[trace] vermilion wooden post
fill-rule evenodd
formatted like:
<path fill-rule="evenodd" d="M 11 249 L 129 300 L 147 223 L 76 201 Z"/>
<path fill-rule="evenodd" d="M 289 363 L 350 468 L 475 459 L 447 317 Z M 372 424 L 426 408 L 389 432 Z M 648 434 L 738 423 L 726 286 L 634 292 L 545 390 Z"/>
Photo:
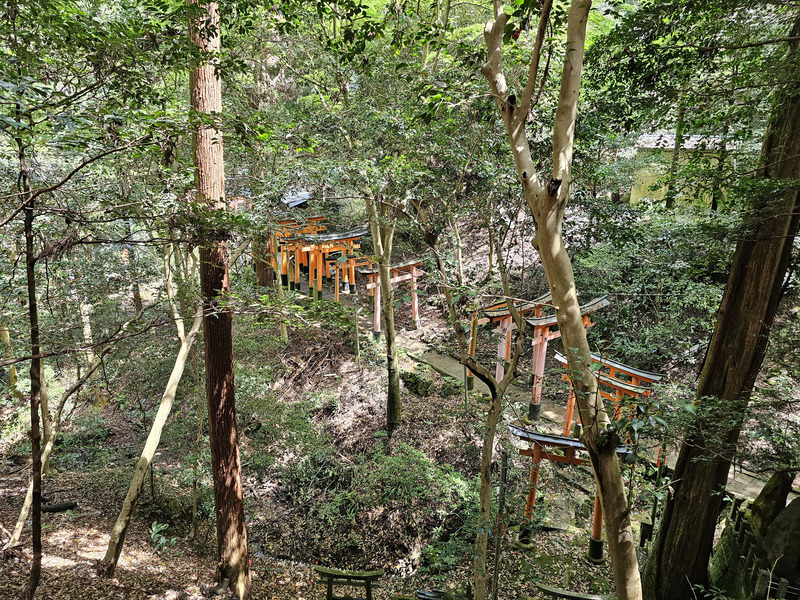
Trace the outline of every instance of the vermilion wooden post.
<path fill-rule="evenodd" d="M 540 444 L 534 442 L 533 449 L 532 464 L 529 476 L 529 486 L 526 498 L 526 504 L 524 514 L 526 520 L 529 521 L 533 518 L 535 504 L 539 472 L 541 463 L 542 448 Z"/>
<path fill-rule="evenodd" d="M 317 248 L 316 251 L 316 272 L 315 270 L 316 285 L 315 289 L 316 293 L 315 299 L 320 300 L 323 294 L 322 287 L 322 277 L 325 266 L 325 256 L 323 251 Z"/>
<path fill-rule="evenodd" d="M 543 387 L 543 380 L 545 363 L 549 332 L 549 328 L 544 330 L 537 328 L 534 333 L 533 346 L 533 380 L 532 401 L 529 407 L 529 412 L 528 416 L 531 421 L 539 419 L 541 398 Z"/>
<path fill-rule="evenodd" d="M 355 282 L 355 266 L 354 261 L 350 261 L 349 272 L 349 293 L 354 294 L 356 293 Z"/>
<path fill-rule="evenodd" d="M 602 506 L 600 502 L 599 494 L 596 493 L 593 520 L 592 537 L 589 544 L 588 558 L 591 562 L 598 563 L 603 561 L 602 523 L 603 515 Z"/>
<path fill-rule="evenodd" d="M 312 299 L 316 299 L 316 295 L 314 287 L 315 285 L 315 280 L 316 254 L 313 250 L 308 253 L 309 256 L 308 261 L 308 294 Z"/>
<path fill-rule="evenodd" d="M 570 388 L 566 410 L 564 426 L 562 433 L 562 435 L 566 437 L 570 435 L 572 424 L 574 412 L 575 401 L 575 397 L 574 390 L 570 383 Z"/>
<path fill-rule="evenodd" d="M 415 329 L 419 330 L 421 326 L 419 311 L 418 297 L 416 291 L 416 280 L 417 272 L 416 268 L 412 266 L 410 272 L 411 272 L 410 287 L 411 293 L 412 315 L 415 325 Z"/>
<path fill-rule="evenodd" d="M 294 280 L 294 289 L 298 291 L 302 290 L 301 289 L 300 282 L 300 272 L 301 254 L 299 246 L 295 246 L 295 267 L 294 271 L 295 275 Z"/>
<path fill-rule="evenodd" d="M 334 274 L 335 279 L 334 284 L 334 300 L 339 303 L 340 299 L 340 268 L 338 264 L 334 265 L 335 276 Z"/>
<path fill-rule="evenodd" d="M 281 269 L 281 283 L 285 288 L 289 286 L 288 267 L 288 254 L 286 245 L 284 244 L 280 253 Z"/>

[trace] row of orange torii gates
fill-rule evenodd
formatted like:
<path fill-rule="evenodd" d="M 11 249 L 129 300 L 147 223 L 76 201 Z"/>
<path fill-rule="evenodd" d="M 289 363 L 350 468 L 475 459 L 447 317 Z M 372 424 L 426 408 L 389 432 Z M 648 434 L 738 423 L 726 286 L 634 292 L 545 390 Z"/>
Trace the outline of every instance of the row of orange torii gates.
<path fill-rule="evenodd" d="M 355 229 L 339 233 L 325 233 L 324 217 L 310 217 L 301 222 L 293 218 L 279 219 L 277 235 L 271 237 L 269 252 L 274 272 L 280 273 L 281 284 L 291 290 L 300 291 L 304 272 L 307 276 L 309 296 L 317 300 L 322 297 L 323 279 L 333 285 L 333 299 L 338 302 L 341 293 L 356 294 L 356 272 L 366 277 L 368 290 L 373 300 L 373 327 L 376 337 L 381 333 L 380 311 L 381 297 L 377 266 L 370 258 L 357 254 L 361 238 L 370 234 L 367 229 Z M 582 442 L 571 436 L 574 422 L 580 421 L 575 406 L 575 395 L 571 385 L 561 435 L 542 434 L 514 425 L 509 426 L 511 433 L 528 446 L 520 449 L 519 453 L 532 459 L 524 514 L 527 522 L 521 529 L 518 542 L 524 547 L 530 543 L 530 533 L 536 499 L 539 470 L 543 460 L 574 465 L 591 464 L 578 452 L 586 452 Z M 528 418 L 531 423 L 539 419 L 548 342 L 561 336 L 549 293 L 530 301 L 515 301 L 514 306 L 532 333 L 533 359 L 533 386 Z M 593 353 L 600 395 L 616 420 L 622 417 L 622 401 L 650 396 L 650 385 L 663 379 L 663 375 L 640 370 Z M 504 372 L 504 363 L 510 361 L 513 332 L 517 327 L 505 301 L 482 309 L 472 320 L 469 353 L 474 357 L 476 352 L 477 326 L 493 323 L 499 336 L 495 378 L 502 379 Z M 412 315 L 416 328 L 420 326 L 417 280 L 423 273 L 421 260 L 414 260 L 390 266 L 392 285 L 406 281 L 410 282 Z M 602 524 L 602 511 L 599 499 L 596 495 L 588 559 L 597 562 L 603 561 Z M 581 311 L 584 327 L 588 329 L 592 324 L 589 315 L 609 305 L 607 297 L 600 297 L 582 306 Z M 566 369 L 561 378 L 569 382 L 566 357 L 556 351 L 554 359 Z M 626 445 L 618 447 L 618 454 L 625 455 L 631 451 Z M 468 371 L 466 385 L 471 390 L 473 377 Z M 659 454 L 658 461 L 665 458 Z"/>

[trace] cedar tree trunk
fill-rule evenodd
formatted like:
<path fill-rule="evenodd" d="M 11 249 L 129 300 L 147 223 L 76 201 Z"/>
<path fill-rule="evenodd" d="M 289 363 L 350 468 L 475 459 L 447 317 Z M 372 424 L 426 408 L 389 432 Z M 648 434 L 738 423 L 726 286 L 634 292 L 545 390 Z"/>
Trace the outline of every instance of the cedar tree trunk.
<path fill-rule="evenodd" d="M 218 579 L 221 585 L 226 581 L 239 600 L 251 598 L 249 566 L 234 389 L 232 334 L 232 312 L 220 306 L 220 296 L 229 293 L 230 287 L 227 259 L 227 245 L 221 233 L 210 237 L 200 254 L 200 276 L 204 307 L 204 334 L 206 379 L 218 549 Z M 222 111 L 221 82 L 218 71 L 220 46 L 219 6 L 215 1 L 196 5 L 200 12 L 190 24 L 190 38 L 203 52 L 202 62 L 192 69 L 190 83 L 192 108 L 205 119 L 197 128 L 194 140 L 194 152 L 198 200 L 223 211 L 225 191 L 222 135 L 215 121 Z"/>
<path fill-rule="evenodd" d="M 800 174 L 800 86 L 794 81 L 787 84 L 776 105 L 775 117 L 765 137 L 762 152 L 764 166 L 757 175 L 765 178 L 791 180 L 778 195 L 755 200 L 752 223 L 737 245 L 714 331 L 701 372 L 696 396 L 698 402 L 721 401 L 725 415 L 732 415 L 732 419 L 705 420 L 692 428 L 681 448 L 673 478 L 674 493 L 668 499 L 657 538 L 645 572 L 645 590 L 647 599 L 682 600 L 693 595 L 692 585 L 708 586 L 708 563 L 724 488 L 752 389 L 763 360 L 769 333 L 778 305 L 800 218 L 800 195 L 796 182 Z M 799 20 L 791 36 L 800 34 Z M 797 57 L 793 46 L 787 60 Z"/>

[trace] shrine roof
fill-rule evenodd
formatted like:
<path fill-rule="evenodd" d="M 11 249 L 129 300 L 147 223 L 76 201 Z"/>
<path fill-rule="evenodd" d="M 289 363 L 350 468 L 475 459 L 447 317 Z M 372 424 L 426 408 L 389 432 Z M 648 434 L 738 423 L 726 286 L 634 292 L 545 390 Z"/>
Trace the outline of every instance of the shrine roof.
<path fill-rule="evenodd" d="M 581 307 L 581 316 L 590 314 L 611 304 L 606 295 L 602 297 L 596 298 Z M 535 328 L 553 325 L 557 323 L 557 318 L 555 314 L 545 316 L 528 318 L 526 321 L 530 326 Z"/>
<path fill-rule="evenodd" d="M 553 298 L 549 292 L 531 301 L 517 300 L 514 301 L 514 305 L 521 314 L 532 311 L 539 307 L 548 306 Z M 482 313 L 491 320 L 500 319 L 511 315 L 506 302 L 502 302 L 483 309 Z"/>
<path fill-rule="evenodd" d="M 358 228 L 343 232 L 334 232 L 323 234 L 301 234 L 290 237 L 289 240 L 299 240 L 311 243 L 322 243 L 352 239 L 363 237 L 369 235 L 369 230 L 364 228 Z"/>
<path fill-rule="evenodd" d="M 418 259 L 413 259 L 405 262 L 395 264 L 390 266 L 390 270 L 399 270 L 408 268 L 412 267 L 416 267 L 422 265 L 422 261 Z M 369 275 L 378 273 L 378 267 L 372 268 L 362 268 L 356 269 L 360 274 Z"/>
<path fill-rule="evenodd" d="M 578 439 L 558 435 L 537 433 L 511 424 L 509 427 L 510 432 L 521 440 L 536 443 L 545 446 L 551 446 L 586 450 L 585 445 Z M 631 453 L 632 449 L 625 445 L 619 445 L 616 450 L 617 454 L 624 455 Z"/>
<path fill-rule="evenodd" d="M 607 366 L 632 376 L 647 380 L 651 382 L 659 381 L 665 377 L 665 375 L 645 371 L 631 367 L 620 362 L 609 359 L 598 354 L 592 353 L 591 355 L 594 362 L 599 363 L 603 366 Z M 647 390 L 648 388 L 631 384 L 611 377 L 599 372 L 595 374 L 606 383 L 613 385 L 618 385 L 623 388 L 633 392 L 640 393 Z M 567 358 L 561 353 L 555 351 L 555 359 L 566 366 Z"/>

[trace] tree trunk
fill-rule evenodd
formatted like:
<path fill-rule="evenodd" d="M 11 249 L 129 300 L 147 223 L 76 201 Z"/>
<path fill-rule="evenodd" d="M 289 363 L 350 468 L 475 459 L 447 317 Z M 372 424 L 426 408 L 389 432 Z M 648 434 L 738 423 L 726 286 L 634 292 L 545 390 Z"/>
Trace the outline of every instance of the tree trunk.
<path fill-rule="evenodd" d="M 674 493 L 668 499 L 652 555 L 645 572 L 646 598 L 662 600 L 682 600 L 693 595 L 692 585 L 708 586 L 708 562 L 712 548 L 714 531 L 728 474 L 751 391 L 763 360 L 770 328 L 776 312 L 800 219 L 800 190 L 786 186 L 778 196 L 756 199 L 754 217 L 750 228 L 738 242 L 715 327 L 702 369 L 696 394 L 698 403 L 720 402 L 721 419 L 705 419 L 694 427 L 681 447 L 673 478 Z M 800 175 L 800 90 L 795 82 L 786 85 L 777 102 L 775 118 L 765 137 L 762 152 L 765 166 L 757 174 L 762 177 L 780 180 L 796 180 Z M 796 41 L 789 55 L 790 61 L 795 55 Z M 792 35 L 800 33 L 799 19 Z"/>
<path fill-rule="evenodd" d="M 260 235 L 255 237 L 252 242 L 253 246 L 253 257 L 255 265 L 255 273 L 258 287 L 273 287 L 274 270 L 272 266 L 272 256 L 274 256 L 269 247 L 271 242 L 269 236 Z"/>
<path fill-rule="evenodd" d="M 141 492 L 148 469 L 152 467 L 152 461 L 160 441 L 161 434 L 168 418 L 191 348 L 202 323 L 202 313 L 196 314 L 190 331 L 186 335 L 183 321 L 176 304 L 176 292 L 173 284 L 172 271 L 170 264 L 170 244 L 164 244 L 164 267 L 165 283 L 172 316 L 175 322 L 180 346 L 174 365 L 144 447 L 139 459 L 122 507 L 111 533 L 106 554 L 103 560 L 103 569 L 107 577 L 113 577 L 124 543 L 126 532 Z M 180 260 L 176 256 L 176 263 Z"/>
<path fill-rule="evenodd" d="M 494 386 L 490 386 L 491 401 L 484 425 L 480 467 L 479 509 L 473 566 L 474 592 L 476 600 L 484 599 L 488 597 L 486 561 L 489 533 L 492 529 L 493 523 L 491 508 L 492 487 L 491 482 L 491 464 L 497 425 L 502 408 L 502 393 Z"/>
<path fill-rule="evenodd" d="M 15 399 L 20 400 L 23 398 L 23 394 L 18 388 L 17 384 L 18 380 L 17 369 L 15 365 L 10 365 L 8 372 L 9 387 L 12 395 Z M 0 343 L 2 343 L 4 350 L 4 355 L 9 356 L 12 349 L 9 331 L 5 325 L 0 326 Z"/>
<path fill-rule="evenodd" d="M 381 290 L 381 315 L 383 320 L 386 350 L 388 383 L 387 392 L 387 430 L 392 432 L 401 421 L 401 408 L 399 366 L 396 339 L 396 333 L 394 317 L 394 300 L 391 281 L 389 257 L 380 256 L 378 265 Z"/>
<path fill-rule="evenodd" d="M 31 193 L 29 175 L 23 142 L 17 139 L 20 170 L 20 187 L 25 198 L 24 223 L 27 289 L 32 359 L 30 369 L 30 412 L 31 428 L 30 433 L 32 462 L 31 501 L 32 541 L 33 557 L 29 577 L 22 598 L 33 600 L 41 575 L 42 542 L 41 535 L 41 440 L 39 421 L 39 395 L 42 373 L 42 361 L 39 357 L 41 352 L 39 334 L 38 309 L 35 275 L 36 256 L 34 250 L 34 240 L 33 223 L 35 215 L 35 202 Z"/>
<path fill-rule="evenodd" d="M 572 379 L 584 428 L 583 441 L 590 455 L 605 519 L 609 552 L 614 572 L 617 595 L 620 600 L 632 600 L 642 597 L 636 554 L 624 484 L 615 451 L 617 440 L 609 439 L 603 446 L 597 442 L 608 421 L 608 416 L 597 392 L 597 383 L 590 366 L 592 361 L 578 302 L 571 263 L 563 244 L 562 223 L 572 177 L 571 169 L 578 96 L 583 60 L 586 27 L 591 1 L 571 0 L 567 21 L 567 42 L 559 97 L 553 130 L 553 176 L 546 185 L 541 179 L 532 159 L 525 127 L 533 93 L 538 85 L 539 60 L 546 33 L 552 1 L 546 0 L 543 5 L 527 82 L 519 100 L 509 92 L 502 66 L 502 38 L 509 16 L 496 3 L 494 21 L 487 24 L 484 34 L 488 51 L 487 61 L 481 69 L 491 87 L 506 130 L 520 183 L 536 226 L 534 245 L 538 250 L 550 287 Z"/>
<path fill-rule="evenodd" d="M 470 343 L 458 317 L 450 286 L 446 282 L 442 289 L 461 356 L 461 362 L 473 372 L 489 388 L 491 397 L 483 427 L 480 473 L 479 504 L 479 513 L 473 560 L 474 600 L 485 600 L 488 596 L 486 561 L 489 532 L 492 526 L 491 503 L 492 484 L 491 479 L 491 464 L 495 443 L 497 424 L 502 413 L 502 399 L 506 390 L 517 374 L 517 367 L 523 348 L 524 335 L 520 334 L 515 342 L 509 367 L 499 382 L 487 368 L 474 360 L 469 351 Z M 521 331 L 525 326 L 524 321 L 512 302 L 501 253 L 498 250 L 498 268 L 508 307 L 517 328 Z M 438 269 L 443 282 L 448 281 L 445 265 L 434 243 L 430 243 L 436 257 Z"/>
<path fill-rule="evenodd" d="M 248 550 L 245 522 L 234 389 L 232 331 L 232 312 L 220 306 L 219 298 L 230 292 L 226 242 L 220 234 L 201 249 L 200 264 L 201 289 L 204 303 L 204 331 L 207 399 L 209 410 L 209 432 L 212 460 L 219 563 L 217 574 L 220 585 L 226 579 L 239 600 L 251 599 Z M 190 24 L 190 38 L 205 54 L 201 63 L 192 70 L 190 83 L 192 108 L 199 113 L 217 118 L 222 110 L 218 57 L 220 50 L 219 8 L 216 1 L 198 5 L 201 14 Z M 194 141 L 194 150 L 198 201 L 218 210 L 225 210 L 225 192 L 222 135 L 216 124 L 203 123 L 198 126 Z"/>
<path fill-rule="evenodd" d="M 385 206 L 381 204 L 380 215 L 370 190 L 365 188 L 365 197 L 371 232 L 375 251 L 378 262 L 379 281 L 381 297 L 381 317 L 383 321 L 386 349 L 388 382 L 387 391 L 387 430 L 390 434 L 401 421 L 401 406 L 399 368 L 396 341 L 396 333 L 394 319 L 394 299 L 391 282 L 391 273 L 390 269 L 394 231 L 394 223 L 387 223 Z"/>
<path fill-rule="evenodd" d="M 100 365 L 103 356 L 112 350 L 110 345 L 97 357 L 95 361 L 75 384 L 63 393 L 60 399 L 48 433 L 44 436 L 44 447 L 41 453 L 41 472 L 46 474 L 49 470 L 49 463 L 60 427 L 62 413 L 65 405 L 69 398 L 89 380 Z M 14 530 L 6 547 L 16 546 L 19 540 L 33 503 L 34 482 L 31 481 Z"/>
<path fill-rule="evenodd" d="M 679 96 L 679 104 L 676 119 L 676 128 L 672 155 L 670 158 L 670 164 L 667 181 L 667 189 L 665 195 L 665 208 L 671 211 L 674 207 L 675 199 L 677 195 L 676 184 L 676 180 L 680 158 L 684 142 L 684 130 L 686 113 L 687 109 L 686 102 L 686 98 L 687 90 L 683 90 Z"/>
<path fill-rule="evenodd" d="M 284 344 L 288 344 L 288 330 L 285 322 L 282 317 L 279 322 L 279 332 L 281 340 Z M 285 298 L 284 290 L 282 282 L 279 281 L 276 287 L 276 293 L 278 301 L 281 306 L 281 311 L 283 311 L 283 305 Z M 271 245 L 277 256 L 278 248 L 277 233 L 273 230 L 272 230 L 270 235 Z M 276 275 L 280 276 L 280 271 Z"/>

